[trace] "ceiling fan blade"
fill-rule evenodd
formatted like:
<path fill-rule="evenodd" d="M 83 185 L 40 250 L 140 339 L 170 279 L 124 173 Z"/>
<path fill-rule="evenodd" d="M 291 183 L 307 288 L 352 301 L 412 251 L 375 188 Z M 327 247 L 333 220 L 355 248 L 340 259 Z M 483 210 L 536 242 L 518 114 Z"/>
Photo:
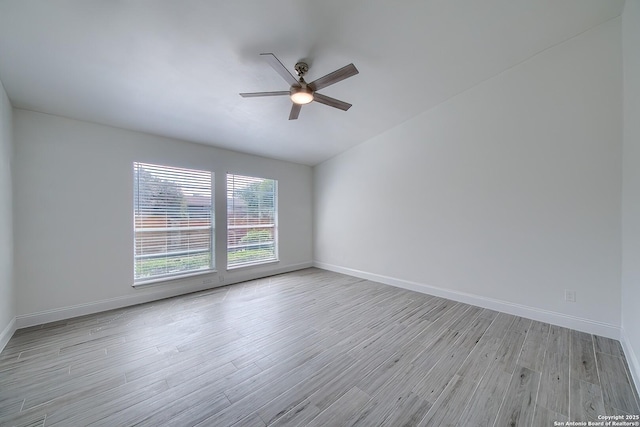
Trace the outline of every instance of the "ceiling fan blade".
<path fill-rule="evenodd" d="M 353 105 L 348 103 L 317 93 L 314 93 L 314 101 L 336 108 L 346 111 Z"/>
<path fill-rule="evenodd" d="M 295 120 L 298 118 L 302 105 L 294 103 L 292 103 L 292 108 L 289 116 L 289 120 Z"/>
<path fill-rule="evenodd" d="M 290 91 L 274 91 L 272 92 L 264 92 L 244 93 L 240 93 L 239 95 L 246 98 L 249 97 L 256 97 L 275 96 L 290 95 Z"/>
<path fill-rule="evenodd" d="M 282 76 L 290 85 L 294 85 L 298 84 L 298 81 L 286 68 L 277 58 L 274 54 L 270 53 L 262 53 L 259 55 L 263 56 L 276 72 Z"/>
<path fill-rule="evenodd" d="M 308 87 L 314 91 L 319 90 L 330 85 L 337 83 L 345 79 L 355 75 L 359 73 L 359 72 L 352 62 L 351 63 L 310 83 L 309 82 Z"/>

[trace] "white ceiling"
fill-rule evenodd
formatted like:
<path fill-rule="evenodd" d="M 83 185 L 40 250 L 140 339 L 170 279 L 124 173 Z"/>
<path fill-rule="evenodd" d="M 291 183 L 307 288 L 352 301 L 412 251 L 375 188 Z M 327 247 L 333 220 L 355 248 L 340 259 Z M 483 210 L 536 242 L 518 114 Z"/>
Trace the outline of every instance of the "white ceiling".
<path fill-rule="evenodd" d="M 269 0 L 220 1 L 189 0 L 0 0 L 0 77 L 13 106 L 202 143 L 233 150 L 312 165 L 317 164 L 408 119 L 550 47 L 621 14 L 625 0 Z M 311 81 L 353 61 L 361 73 L 319 92 L 354 104 L 347 113 L 315 102 L 303 108 L 298 121 L 289 121 L 290 100 L 286 97 L 240 98 L 239 92 L 288 90 L 287 84 L 258 54 L 271 51 L 293 72 L 294 63 L 305 58 L 311 67 L 306 80 Z"/>

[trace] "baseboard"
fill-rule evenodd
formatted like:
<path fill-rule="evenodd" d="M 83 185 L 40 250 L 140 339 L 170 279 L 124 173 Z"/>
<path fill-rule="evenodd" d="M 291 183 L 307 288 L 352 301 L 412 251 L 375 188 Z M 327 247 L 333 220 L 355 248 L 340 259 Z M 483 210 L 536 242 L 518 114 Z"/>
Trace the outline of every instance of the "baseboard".
<path fill-rule="evenodd" d="M 353 276 L 397 287 L 444 298 L 527 318 L 588 333 L 615 339 L 620 339 L 620 327 L 615 325 L 537 308 L 481 296 L 458 291 L 450 290 L 415 282 L 362 271 L 315 261 L 314 266 L 318 268 Z"/>
<path fill-rule="evenodd" d="M 632 346 L 630 344 L 624 328 L 621 328 L 621 341 L 625 355 L 631 374 L 631 379 L 635 384 L 636 390 L 640 392 L 640 361 Z"/>
<path fill-rule="evenodd" d="M 1 353 L 17 329 L 16 326 L 16 318 L 14 317 L 0 334 L 0 353 Z"/>
<path fill-rule="evenodd" d="M 307 262 L 264 270 L 253 270 L 249 268 L 244 272 L 237 274 L 231 279 L 222 284 L 215 285 L 207 284 L 180 284 L 176 286 L 175 282 L 170 285 L 157 285 L 158 290 L 153 291 L 147 288 L 144 293 L 130 295 L 81 304 L 53 309 L 39 312 L 16 316 L 14 330 L 72 318 L 154 301 L 228 285 L 308 268 L 313 266 L 313 262 Z"/>

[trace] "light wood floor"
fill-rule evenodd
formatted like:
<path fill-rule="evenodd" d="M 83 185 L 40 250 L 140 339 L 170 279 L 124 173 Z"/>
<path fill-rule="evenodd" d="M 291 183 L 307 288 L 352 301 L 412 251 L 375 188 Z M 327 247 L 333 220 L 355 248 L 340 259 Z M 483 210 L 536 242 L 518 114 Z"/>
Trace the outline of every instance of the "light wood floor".
<path fill-rule="evenodd" d="M 311 269 L 18 331 L 0 355 L 0 426 L 173 425 L 238 426 L 291 425 L 337 426 L 360 425 L 552 426 L 554 421 L 596 420 L 598 415 L 639 414 L 638 395 L 630 384 L 630 374 L 620 345 L 617 341 L 325 271 Z"/>

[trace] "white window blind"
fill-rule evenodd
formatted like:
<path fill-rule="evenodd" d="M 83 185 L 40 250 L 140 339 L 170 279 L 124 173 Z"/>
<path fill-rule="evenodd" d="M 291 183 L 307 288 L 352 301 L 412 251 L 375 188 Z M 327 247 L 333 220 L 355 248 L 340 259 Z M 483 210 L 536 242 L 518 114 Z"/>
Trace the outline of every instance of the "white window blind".
<path fill-rule="evenodd" d="M 231 174 L 227 174 L 227 213 L 228 219 L 227 262 L 229 268 L 275 261 L 277 260 L 277 181 L 268 179 Z"/>
<path fill-rule="evenodd" d="M 134 162 L 134 283 L 159 278 L 170 277 L 213 268 L 213 242 L 212 173 L 208 171 L 202 171 Z"/>

